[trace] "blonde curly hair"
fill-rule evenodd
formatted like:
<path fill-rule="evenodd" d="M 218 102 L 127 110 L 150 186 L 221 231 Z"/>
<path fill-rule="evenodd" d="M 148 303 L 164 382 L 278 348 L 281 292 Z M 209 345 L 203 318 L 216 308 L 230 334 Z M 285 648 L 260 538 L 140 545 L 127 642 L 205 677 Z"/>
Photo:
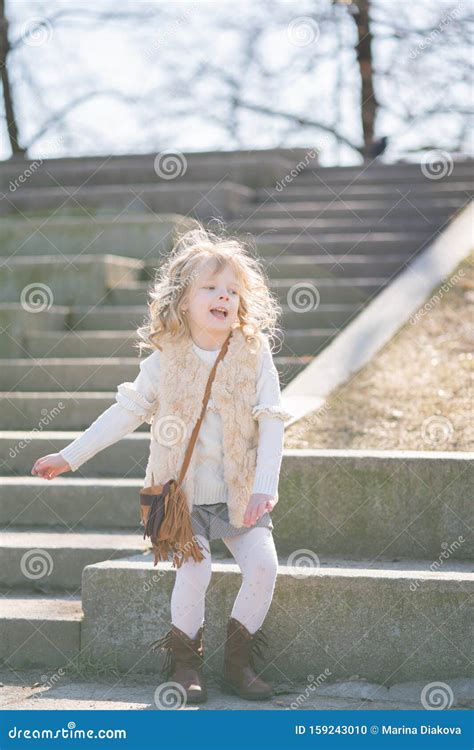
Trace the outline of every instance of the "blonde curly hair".
<path fill-rule="evenodd" d="M 258 338 L 258 334 L 265 331 L 269 338 L 273 338 L 277 331 L 277 322 L 281 312 L 279 301 L 270 291 L 265 273 L 259 261 L 250 255 L 248 247 L 239 239 L 214 233 L 196 222 L 197 228 L 188 231 L 177 239 L 168 257 L 157 271 L 149 297 L 146 323 L 137 329 L 138 341 L 136 345 L 141 355 L 144 350 L 161 349 L 161 342 L 192 335 L 188 323 L 181 310 L 192 284 L 197 278 L 204 264 L 215 273 L 229 265 L 240 283 L 237 327 L 241 328 L 249 345 Z"/>

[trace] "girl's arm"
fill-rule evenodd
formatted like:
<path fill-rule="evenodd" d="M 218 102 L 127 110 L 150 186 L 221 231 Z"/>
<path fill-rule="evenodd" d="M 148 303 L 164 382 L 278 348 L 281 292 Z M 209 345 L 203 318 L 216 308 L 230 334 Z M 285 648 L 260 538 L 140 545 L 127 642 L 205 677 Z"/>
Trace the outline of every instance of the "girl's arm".
<path fill-rule="evenodd" d="M 283 451 L 284 437 L 284 422 L 293 416 L 282 407 L 280 384 L 278 374 L 268 343 L 263 347 L 263 353 L 257 385 L 257 401 L 252 410 L 252 414 L 259 424 L 259 435 L 256 472 L 252 492 L 275 496 L 277 491 Z"/>
<path fill-rule="evenodd" d="M 156 389 L 159 351 L 156 351 L 140 362 L 140 371 L 135 381 L 118 384 L 115 398 L 117 402 L 106 410 L 77 438 L 56 454 L 51 454 L 37 460 L 31 472 L 49 478 L 48 473 L 52 470 L 54 475 L 69 470 L 74 472 L 84 463 L 105 448 L 117 442 L 123 437 L 136 429 L 145 421 L 151 424 L 153 415 L 158 405 Z"/>

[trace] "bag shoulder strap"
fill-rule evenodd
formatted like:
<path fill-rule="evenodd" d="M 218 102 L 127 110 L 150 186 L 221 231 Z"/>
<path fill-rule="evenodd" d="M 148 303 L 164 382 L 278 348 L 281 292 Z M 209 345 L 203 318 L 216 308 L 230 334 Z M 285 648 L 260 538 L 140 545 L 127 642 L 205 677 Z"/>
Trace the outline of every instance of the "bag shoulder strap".
<path fill-rule="evenodd" d="M 223 359 L 227 351 L 232 335 L 232 330 L 231 330 L 219 353 L 213 366 L 210 372 L 202 402 L 202 407 L 200 415 L 193 429 L 187 449 L 184 458 L 178 480 L 178 484 L 181 484 L 189 465 L 194 447 L 196 443 L 200 427 L 204 417 L 211 391 L 212 383 L 214 379 L 219 362 Z"/>

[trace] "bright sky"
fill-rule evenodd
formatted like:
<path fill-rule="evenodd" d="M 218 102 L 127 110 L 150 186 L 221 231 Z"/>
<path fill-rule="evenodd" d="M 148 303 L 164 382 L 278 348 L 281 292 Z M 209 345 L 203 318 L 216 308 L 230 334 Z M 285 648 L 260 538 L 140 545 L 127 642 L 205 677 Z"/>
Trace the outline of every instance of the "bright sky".
<path fill-rule="evenodd" d="M 345 8 L 334 8 L 329 0 L 290 0 L 278 2 L 238 2 L 222 0 L 187 2 L 88 0 L 7 0 L 11 42 L 22 37 L 27 40 L 11 53 L 10 68 L 23 140 L 29 140 L 52 114 L 89 91 L 117 90 L 127 97 L 145 96 L 140 103 L 120 102 L 104 94 L 81 105 L 67 116 L 67 133 L 55 128 L 38 140 L 29 153 L 32 158 L 91 154 L 152 152 L 168 149 L 181 151 L 286 146 L 317 147 L 322 153 L 321 163 L 333 164 L 339 153 L 340 163 L 358 163 L 358 158 L 350 148 L 337 146 L 333 137 L 306 127 L 289 134 L 288 123 L 244 112 L 239 117 L 240 143 L 217 120 L 228 115 L 224 84 L 209 78 L 191 88 L 190 76 L 199 64 L 213 65 L 239 77 L 246 71 L 238 25 L 259 22 L 266 31 L 258 50 L 269 74 L 266 79 L 251 68 L 245 74 L 244 96 L 248 101 L 338 124 L 343 133 L 355 142 L 361 137 L 358 111 L 359 81 L 352 50 L 338 57 L 336 35 L 314 25 L 308 15 L 316 7 L 346 18 L 339 31 L 348 44 L 355 40 L 355 27 Z M 37 19 L 51 17 L 58 11 L 69 9 L 113 11 L 159 9 L 164 17 L 158 21 L 102 22 L 72 19 L 46 26 L 29 38 L 25 33 Z M 378 7 L 396 8 L 401 21 L 425 24 L 432 19 L 413 15 L 413 3 L 402 0 L 377 0 Z M 377 64 L 389 69 L 396 50 L 391 43 L 376 43 Z M 400 124 L 390 112 L 380 112 L 377 135 L 400 131 Z M 421 68 L 429 58 L 420 54 L 415 61 L 406 56 L 412 86 L 416 81 L 414 66 Z M 439 119 L 435 125 L 441 140 L 454 132 L 451 121 Z M 316 53 L 323 56 L 316 77 L 302 68 Z M 419 144 L 420 128 L 398 141 L 401 148 Z M 338 73 L 342 77 L 343 88 L 337 113 L 332 94 Z M 4 123 L 0 130 L 0 159 L 10 156 Z M 447 15 L 454 4 L 440 0 L 432 5 L 435 19 L 443 7 Z M 283 24 L 275 21 L 276 8 L 283 14 Z M 423 95 L 414 87 L 414 102 Z M 433 125 L 425 137 L 433 141 Z M 385 78 L 378 94 L 384 94 Z"/>

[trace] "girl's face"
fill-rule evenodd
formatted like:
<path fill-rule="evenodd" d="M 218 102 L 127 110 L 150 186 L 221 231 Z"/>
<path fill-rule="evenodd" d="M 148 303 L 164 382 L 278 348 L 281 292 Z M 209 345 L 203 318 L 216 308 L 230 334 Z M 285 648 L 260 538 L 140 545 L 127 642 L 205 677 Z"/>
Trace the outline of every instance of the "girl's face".
<path fill-rule="evenodd" d="M 227 335 L 230 330 L 238 320 L 238 311 L 240 298 L 239 291 L 239 282 L 234 272 L 229 266 L 225 266 L 219 271 L 215 272 L 205 268 L 201 271 L 191 287 L 188 302 L 182 305 L 194 338 L 200 334 L 202 339 L 208 335 L 218 341 Z"/>

